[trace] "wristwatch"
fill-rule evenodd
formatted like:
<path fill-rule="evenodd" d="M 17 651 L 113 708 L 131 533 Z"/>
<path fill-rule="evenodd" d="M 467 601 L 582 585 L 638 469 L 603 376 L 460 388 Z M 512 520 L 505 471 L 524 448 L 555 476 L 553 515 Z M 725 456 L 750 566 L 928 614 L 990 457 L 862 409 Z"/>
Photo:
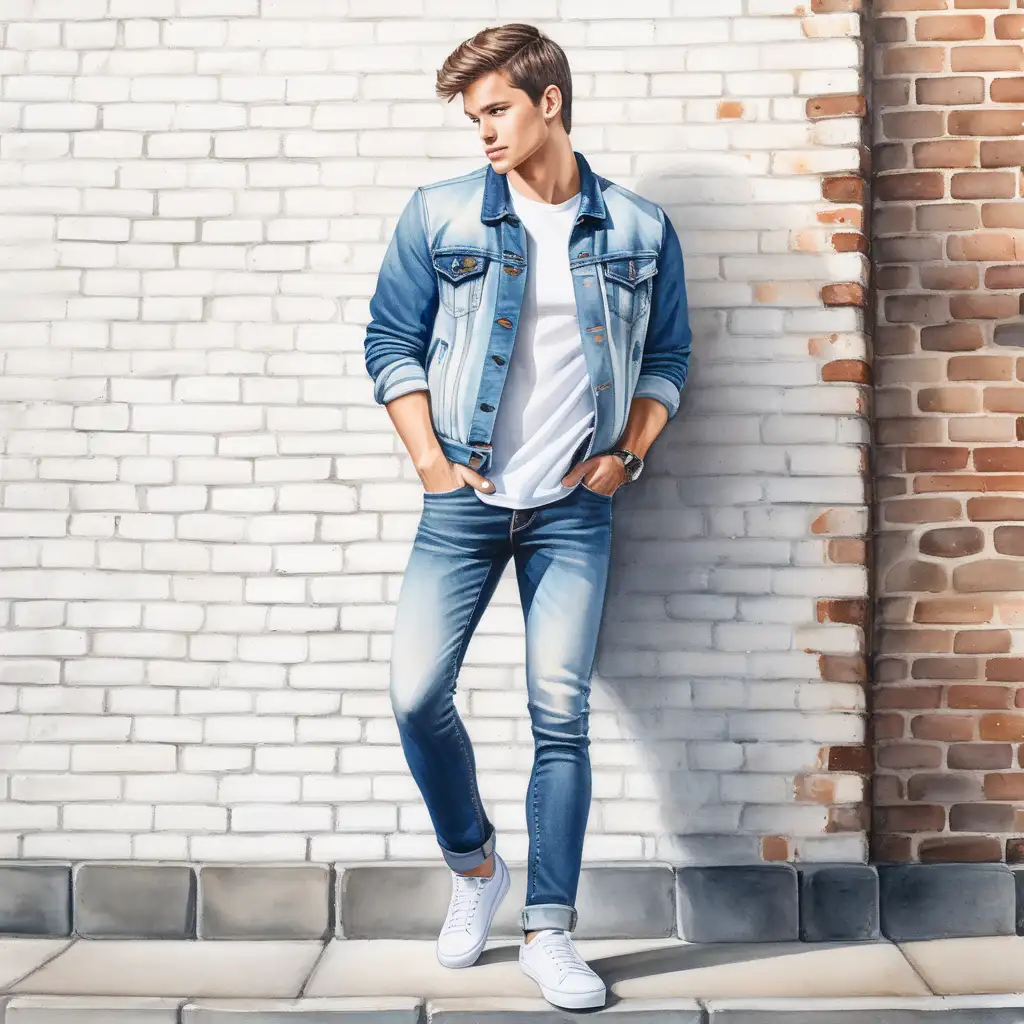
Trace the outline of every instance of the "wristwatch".
<path fill-rule="evenodd" d="M 623 462 L 625 467 L 627 476 L 627 482 L 632 483 L 637 479 L 643 470 L 644 462 L 643 458 L 626 449 L 614 449 L 607 453 L 616 456 Z"/>

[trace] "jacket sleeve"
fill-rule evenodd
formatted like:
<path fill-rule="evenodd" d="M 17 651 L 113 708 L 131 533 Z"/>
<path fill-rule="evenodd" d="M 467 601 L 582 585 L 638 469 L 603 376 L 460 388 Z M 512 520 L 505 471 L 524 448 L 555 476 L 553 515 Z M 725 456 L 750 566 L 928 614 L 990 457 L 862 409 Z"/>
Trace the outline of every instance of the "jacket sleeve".
<path fill-rule="evenodd" d="M 669 411 L 669 419 L 674 417 L 680 405 L 680 392 L 686 380 L 692 337 L 689 323 L 682 251 L 676 232 L 668 216 L 662 211 L 664 221 L 662 246 L 658 260 L 658 273 L 654 276 L 651 310 L 637 385 L 633 397 L 649 397 L 661 401 Z"/>
<path fill-rule="evenodd" d="M 371 318 L 364 341 L 365 367 L 374 382 L 374 399 L 379 404 L 386 404 L 397 397 L 416 390 L 428 390 L 425 369 L 425 358 L 438 306 L 438 292 L 435 272 L 430 259 L 429 242 L 422 191 L 417 189 L 402 212 L 383 259 L 369 308 Z"/>

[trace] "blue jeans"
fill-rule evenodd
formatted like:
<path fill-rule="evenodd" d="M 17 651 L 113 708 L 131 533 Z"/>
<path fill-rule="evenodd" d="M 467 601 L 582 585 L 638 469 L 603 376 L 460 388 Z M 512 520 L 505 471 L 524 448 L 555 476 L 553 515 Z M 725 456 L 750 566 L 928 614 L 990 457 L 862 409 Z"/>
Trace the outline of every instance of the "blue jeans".
<path fill-rule="evenodd" d="M 590 686 L 609 567 L 613 499 L 579 485 L 563 498 L 533 509 L 514 510 L 483 503 L 470 485 L 448 492 L 424 493 L 424 507 L 399 595 L 391 657 L 390 696 L 407 762 L 427 807 L 444 859 L 452 869 L 465 872 L 485 862 L 495 847 L 495 832 L 479 796 L 471 741 L 453 702 L 457 678 L 470 638 L 510 558 L 514 560 L 525 621 L 527 701 L 534 741 L 534 764 L 526 796 L 526 818 L 529 831 L 527 892 L 520 920 L 523 931 L 555 928 L 573 931 L 577 922 L 575 903 L 591 796 L 588 726 Z"/>

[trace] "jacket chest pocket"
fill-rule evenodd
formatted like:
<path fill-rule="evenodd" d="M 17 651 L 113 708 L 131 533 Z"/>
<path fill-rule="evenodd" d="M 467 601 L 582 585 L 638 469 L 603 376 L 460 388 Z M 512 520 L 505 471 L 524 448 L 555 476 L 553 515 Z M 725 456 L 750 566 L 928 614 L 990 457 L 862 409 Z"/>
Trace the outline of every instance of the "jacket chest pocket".
<path fill-rule="evenodd" d="M 654 276 L 657 272 L 656 256 L 637 257 L 618 257 L 601 263 L 609 310 L 626 323 L 635 323 L 650 305 Z"/>
<path fill-rule="evenodd" d="M 437 276 L 440 302 L 445 310 L 456 317 L 465 316 L 480 306 L 488 259 L 472 252 L 447 251 L 442 253 L 432 253 L 432 260 Z"/>

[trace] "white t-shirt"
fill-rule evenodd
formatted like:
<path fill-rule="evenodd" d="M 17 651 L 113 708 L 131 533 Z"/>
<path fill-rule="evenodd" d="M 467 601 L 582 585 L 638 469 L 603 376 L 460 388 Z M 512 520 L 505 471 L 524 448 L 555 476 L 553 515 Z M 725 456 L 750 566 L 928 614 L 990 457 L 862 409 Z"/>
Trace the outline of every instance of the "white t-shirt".
<path fill-rule="evenodd" d="M 595 404 L 580 335 L 569 255 L 569 240 L 578 214 L 580 193 L 559 204 L 549 204 L 523 196 L 508 181 L 513 208 L 526 230 L 528 270 L 522 309 L 491 438 L 493 463 L 483 475 L 495 485 L 493 493 L 474 492 L 481 501 L 510 508 L 530 508 L 557 500 L 574 490 L 561 484 L 575 450 L 594 428 Z"/>

